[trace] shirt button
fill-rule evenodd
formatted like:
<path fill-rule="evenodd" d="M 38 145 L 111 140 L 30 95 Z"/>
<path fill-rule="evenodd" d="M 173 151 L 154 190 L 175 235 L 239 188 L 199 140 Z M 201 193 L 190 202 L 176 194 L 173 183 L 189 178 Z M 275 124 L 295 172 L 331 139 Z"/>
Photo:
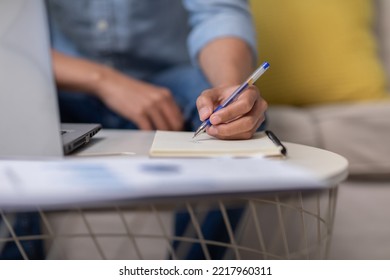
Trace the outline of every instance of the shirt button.
<path fill-rule="evenodd" d="M 108 22 L 105 20 L 99 20 L 96 25 L 98 31 L 103 32 L 107 30 L 109 25 L 108 26 Z"/>

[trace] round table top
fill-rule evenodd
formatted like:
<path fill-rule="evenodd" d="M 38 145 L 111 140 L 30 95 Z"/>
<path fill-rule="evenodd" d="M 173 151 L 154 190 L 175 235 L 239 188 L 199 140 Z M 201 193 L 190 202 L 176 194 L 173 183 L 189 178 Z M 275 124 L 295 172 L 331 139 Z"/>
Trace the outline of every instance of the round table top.
<path fill-rule="evenodd" d="M 152 144 L 155 132 L 151 131 L 125 130 L 118 130 L 104 129 L 91 139 L 91 143 L 77 153 L 76 156 L 91 156 L 95 155 L 104 156 L 148 156 L 150 148 Z M 289 152 L 285 160 L 295 166 L 302 167 L 312 172 L 321 179 L 326 180 L 331 185 L 337 185 L 347 177 L 348 173 L 348 161 L 343 157 L 335 153 L 317 148 L 293 143 L 283 142 Z"/>

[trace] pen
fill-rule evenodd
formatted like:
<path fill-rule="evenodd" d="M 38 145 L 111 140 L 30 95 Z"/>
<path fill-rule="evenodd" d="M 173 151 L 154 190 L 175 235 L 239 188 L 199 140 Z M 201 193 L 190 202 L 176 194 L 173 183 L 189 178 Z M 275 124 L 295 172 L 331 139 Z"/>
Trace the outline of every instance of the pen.
<path fill-rule="evenodd" d="M 287 154 L 287 150 L 285 146 L 282 143 L 276 136 L 272 131 L 266 130 L 265 132 L 266 134 L 270 139 L 273 143 L 279 147 L 280 147 L 282 155 L 286 156 Z"/>
<path fill-rule="evenodd" d="M 216 108 L 213 112 L 214 113 L 227 106 L 233 102 L 244 90 L 255 83 L 256 81 L 270 66 L 268 62 L 264 62 L 261 66 L 256 69 L 245 82 L 238 87 L 223 103 Z M 205 131 L 207 127 L 212 125 L 211 124 L 210 119 L 208 118 L 201 124 L 194 134 L 193 138 L 194 138 L 201 133 Z"/>

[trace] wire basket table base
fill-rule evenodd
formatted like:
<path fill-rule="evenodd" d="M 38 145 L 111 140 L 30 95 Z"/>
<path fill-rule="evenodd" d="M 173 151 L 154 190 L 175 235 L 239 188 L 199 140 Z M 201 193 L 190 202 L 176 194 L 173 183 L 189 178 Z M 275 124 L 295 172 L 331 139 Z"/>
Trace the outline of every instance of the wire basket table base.
<path fill-rule="evenodd" d="M 226 198 L 192 199 L 187 201 L 163 202 L 142 205 L 106 207 L 97 209 L 89 208 L 77 208 L 64 211 L 46 211 L 38 210 L 41 230 L 38 234 L 18 235 L 15 225 L 15 213 L 6 213 L 0 210 L 0 251 L 9 244 L 13 244 L 20 254 L 17 258 L 32 259 L 24 243 L 40 240 L 44 245 L 44 258 L 49 259 L 185 259 L 192 258 L 189 252 L 196 250 L 200 253 L 194 258 L 210 259 L 327 259 L 332 235 L 337 197 L 337 186 L 319 191 L 299 191 Z M 208 238 L 207 219 L 211 212 L 214 216 L 214 221 L 220 221 L 218 238 Z M 179 235 L 175 231 L 175 219 L 179 214 L 186 215 L 188 222 Z M 237 215 L 232 219 L 235 210 Z"/>

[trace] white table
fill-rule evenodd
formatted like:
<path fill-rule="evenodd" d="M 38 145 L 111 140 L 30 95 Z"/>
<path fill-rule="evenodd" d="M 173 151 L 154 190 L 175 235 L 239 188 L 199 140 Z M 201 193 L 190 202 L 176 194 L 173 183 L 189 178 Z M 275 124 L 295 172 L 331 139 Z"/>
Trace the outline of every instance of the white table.
<path fill-rule="evenodd" d="M 43 223 L 44 234 L 38 238 L 46 239 L 48 247 L 48 258 L 83 259 L 161 259 L 173 252 L 171 244 L 173 240 L 186 241 L 190 243 L 199 242 L 203 248 L 205 256 L 209 258 L 207 244 L 212 244 L 228 248 L 225 258 L 285 259 L 326 258 L 333 226 L 338 184 L 347 177 L 347 161 L 342 157 L 334 153 L 311 147 L 284 142 L 288 151 L 287 161 L 293 165 L 306 168 L 327 182 L 327 187 L 319 190 L 311 191 L 303 191 L 299 190 L 286 192 L 262 193 L 238 196 L 183 198 L 141 203 L 127 207 L 118 206 L 89 209 L 72 209 L 61 211 L 40 211 Z M 108 156 L 129 157 L 146 156 L 153 140 L 154 132 L 115 130 L 103 130 L 92 139 L 90 144 L 73 156 Z M 215 208 L 221 210 L 230 239 L 228 243 L 218 244 L 212 241 L 203 239 L 200 227 L 203 213 Z M 172 211 L 189 211 L 191 218 L 193 235 L 175 237 L 172 232 Z M 225 210 L 236 205 L 246 205 L 246 212 L 234 234 Z M 172 258 L 181 258 L 180 255 L 173 254 Z M 30 237 L 22 237 L 19 241 Z"/>
<path fill-rule="evenodd" d="M 102 130 L 91 141 L 90 145 L 85 146 L 85 148 L 79 151 L 75 156 L 105 155 L 110 156 L 115 155 L 124 157 L 135 156 L 147 156 L 154 137 L 154 132 L 123 130 Z M 330 186 L 337 185 L 348 176 L 347 168 L 349 164 L 345 158 L 337 154 L 317 148 L 291 143 L 285 143 L 288 153 L 287 161 L 294 165 L 307 168 L 321 178 L 326 180 Z"/>

